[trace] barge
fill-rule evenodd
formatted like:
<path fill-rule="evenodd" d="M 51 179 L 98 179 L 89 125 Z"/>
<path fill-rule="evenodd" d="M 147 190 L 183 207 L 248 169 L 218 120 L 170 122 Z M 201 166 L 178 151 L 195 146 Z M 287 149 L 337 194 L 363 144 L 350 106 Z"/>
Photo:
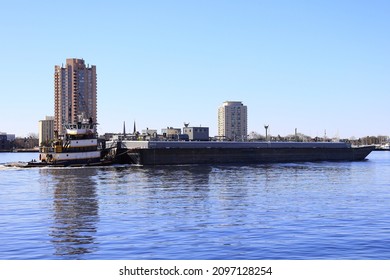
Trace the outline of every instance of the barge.
<path fill-rule="evenodd" d="M 191 142 L 181 141 L 123 141 L 117 143 L 117 160 L 121 163 L 143 165 L 168 165 L 191 164 L 248 164 L 271 163 L 302 162 L 333 161 L 363 161 L 375 148 L 375 146 L 352 147 L 350 144 L 341 142 L 337 143 L 319 142 L 229 142 L 205 141 L 195 141 Z"/>

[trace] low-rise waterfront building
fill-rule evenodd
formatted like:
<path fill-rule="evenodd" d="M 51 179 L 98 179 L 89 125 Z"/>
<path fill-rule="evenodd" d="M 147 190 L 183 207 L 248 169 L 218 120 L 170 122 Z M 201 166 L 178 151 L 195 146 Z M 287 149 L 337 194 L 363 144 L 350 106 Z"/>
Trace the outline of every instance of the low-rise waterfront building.
<path fill-rule="evenodd" d="M 157 136 L 157 129 L 151 129 L 147 128 L 141 131 L 142 136 L 143 135 L 147 135 L 152 136 L 154 135 Z"/>
<path fill-rule="evenodd" d="M 168 128 L 163 128 L 161 131 L 161 133 L 165 139 L 170 140 L 179 140 L 179 135 L 181 135 L 181 130 L 180 128 L 166 127 Z"/>
<path fill-rule="evenodd" d="M 8 134 L 4 132 L 0 132 L 0 151 L 10 151 L 13 149 L 15 140 L 15 134 Z"/>
<path fill-rule="evenodd" d="M 208 141 L 209 139 L 209 128 L 207 127 L 189 127 L 187 126 L 183 128 L 183 134 L 189 135 L 188 136 L 188 140 L 193 141 Z"/>
<path fill-rule="evenodd" d="M 10 143 L 11 142 L 15 141 L 16 137 L 15 134 L 5 134 L 7 135 L 7 139 Z"/>
<path fill-rule="evenodd" d="M 5 133 L 1 133 L 0 131 L 0 151 L 9 151 L 11 148 L 10 141 L 8 141 L 7 136 L 7 134 Z"/>

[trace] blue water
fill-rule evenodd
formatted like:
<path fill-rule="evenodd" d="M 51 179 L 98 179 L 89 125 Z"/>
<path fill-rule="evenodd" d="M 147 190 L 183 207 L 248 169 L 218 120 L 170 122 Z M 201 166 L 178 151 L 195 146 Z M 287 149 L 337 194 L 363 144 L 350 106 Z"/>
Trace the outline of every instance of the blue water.
<path fill-rule="evenodd" d="M 157 167 L 148 168 L 129 166 L 90 168 L 45 168 L 23 169 L 3 167 L 1 163 L 36 158 L 38 154 L 0 153 L 0 254 L 0 259 L 390 259 L 390 152 L 372 152 L 367 161 L 359 162 L 276 164 L 240 166 L 208 165 Z"/>

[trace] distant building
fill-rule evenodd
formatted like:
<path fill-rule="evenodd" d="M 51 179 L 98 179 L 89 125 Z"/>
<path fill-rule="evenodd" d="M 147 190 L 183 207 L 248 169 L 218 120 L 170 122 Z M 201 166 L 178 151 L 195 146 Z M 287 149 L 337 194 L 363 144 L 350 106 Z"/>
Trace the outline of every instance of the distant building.
<path fill-rule="evenodd" d="M 141 131 L 141 135 L 147 135 L 154 136 L 152 135 L 157 136 L 157 131 L 156 129 L 152 129 L 146 128 L 146 129 Z"/>
<path fill-rule="evenodd" d="M 181 135 L 181 129 L 179 128 L 168 127 L 163 129 L 162 128 L 161 132 L 164 138 L 168 140 L 179 140 L 179 135 Z"/>
<path fill-rule="evenodd" d="M 5 133 L 1 133 L 0 131 L 0 151 L 6 151 L 10 150 L 10 141 L 7 140 L 7 134 Z"/>
<path fill-rule="evenodd" d="M 13 149 L 13 147 L 15 140 L 15 134 L 8 134 L 4 132 L 0 132 L 0 151 L 9 151 Z"/>
<path fill-rule="evenodd" d="M 39 145 L 42 145 L 47 142 L 53 139 L 54 139 L 54 117 L 52 116 L 46 116 L 45 120 L 40 120 L 39 123 Z"/>
<path fill-rule="evenodd" d="M 191 141 L 208 141 L 209 139 L 209 128 L 207 127 L 189 127 L 187 126 L 183 128 L 183 134 L 184 134 L 188 135 L 188 139 Z"/>
<path fill-rule="evenodd" d="M 14 141 L 15 141 L 16 137 L 15 138 L 15 134 L 7 134 L 7 140 L 11 142 Z"/>
<path fill-rule="evenodd" d="M 79 116 L 89 119 L 92 118 L 93 122 L 97 122 L 97 85 L 96 66 L 86 66 L 83 59 L 72 58 L 70 59 L 66 59 L 66 67 L 55 65 L 54 82 L 55 86 L 54 91 L 55 98 L 54 121 L 54 130 L 59 132 L 60 135 L 65 133 L 63 125 L 67 123 L 75 123 L 79 121 Z"/>
<path fill-rule="evenodd" d="M 218 134 L 219 138 L 225 138 L 232 141 L 246 141 L 248 133 L 247 132 L 247 106 L 244 106 L 242 102 L 232 101 L 225 101 L 222 105 L 218 110 Z"/>

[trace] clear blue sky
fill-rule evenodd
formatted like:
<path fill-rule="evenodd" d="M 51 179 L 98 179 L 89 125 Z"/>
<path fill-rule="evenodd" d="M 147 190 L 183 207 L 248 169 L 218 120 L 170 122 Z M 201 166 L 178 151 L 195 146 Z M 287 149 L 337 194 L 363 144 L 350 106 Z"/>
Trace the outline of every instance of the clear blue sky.
<path fill-rule="evenodd" d="M 54 113 L 53 65 L 61 65 L 68 58 L 83 58 L 86 62 L 97 66 L 98 80 L 98 112 L 99 132 L 121 132 L 124 120 L 131 131 L 135 119 L 138 131 L 147 128 L 159 129 L 169 126 L 182 127 L 185 121 L 194 126 L 208 126 L 212 135 L 217 134 L 217 109 L 225 100 L 241 101 L 248 106 L 248 130 L 264 134 L 264 124 L 269 124 L 271 135 L 285 135 L 294 133 L 294 129 L 312 136 L 322 136 L 326 130 L 328 136 L 359 137 L 370 135 L 390 135 L 389 109 L 390 101 L 390 1 L 345 1 L 341 0 L 313 1 L 270 1 L 266 0 L 248 1 L 182 1 L 101 1 L 39 1 L 1 1 L 0 13 L 1 58 L 0 77 L 0 131 L 23 136 L 38 130 L 38 120 Z"/>

